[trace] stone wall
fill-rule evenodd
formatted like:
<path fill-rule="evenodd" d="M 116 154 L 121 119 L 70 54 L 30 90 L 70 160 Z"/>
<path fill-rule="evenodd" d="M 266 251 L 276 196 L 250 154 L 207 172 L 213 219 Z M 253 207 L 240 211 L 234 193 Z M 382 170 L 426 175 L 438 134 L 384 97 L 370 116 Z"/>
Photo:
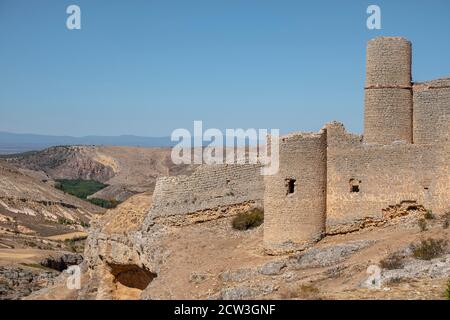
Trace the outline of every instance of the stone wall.
<path fill-rule="evenodd" d="M 413 89 L 414 104 L 413 119 L 413 139 L 415 144 L 426 144 L 448 142 L 448 138 L 450 131 L 450 78 L 414 84 Z"/>
<path fill-rule="evenodd" d="M 172 225 L 184 225 L 232 215 L 236 212 L 250 207 L 264 200 L 264 245 L 268 252 L 278 253 L 304 249 L 319 240 L 325 233 L 332 234 L 353 231 L 372 223 L 383 221 L 383 214 L 397 206 L 407 206 L 430 209 L 437 214 L 450 211 L 450 78 L 411 85 L 411 43 L 404 38 L 381 37 L 369 41 L 367 49 L 367 73 L 365 91 L 365 136 L 347 133 L 343 125 L 336 122 L 329 124 L 318 133 L 294 133 L 280 138 L 280 164 L 278 174 L 262 177 L 259 165 L 202 165 L 192 175 L 160 178 L 156 184 L 151 211 L 147 225 L 152 225 L 154 219 L 164 219 Z"/>
<path fill-rule="evenodd" d="M 448 155 L 442 145 L 416 145 L 404 143 L 396 143 L 388 145 L 378 145 L 361 143 L 361 136 L 348 134 L 342 124 L 334 123 L 327 126 L 327 139 L 328 143 L 327 166 L 328 173 L 327 182 L 327 233 L 334 233 L 351 231 L 360 227 L 365 221 L 382 219 L 382 210 L 405 201 L 415 202 L 439 213 L 443 213 L 449 206 L 449 194 Z"/>
<path fill-rule="evenodd" d="M 234 164 L 230 165 L 201 165 L 189 176 L 184 175 L 172 177 L 163 177 L 158 179 L 154 190 L 151 211 L 153 217 L 159 216 L 160 217 L 192 213 L 207 209 L 234 205 L 251 201 L 262 203 L 264 189 L 263 178 L 261 174 L 260 165 L 241 164 Z"/>
<path fill-rule="evenodd" d="M 290 251 L 305 248 L 321 238 L 325 230 L 326 198 L 326 136 L 325 131 L 319 133 L 309 134 L 291 134 L 280 139 L 280 166 L 277 175 L 265 176 L 265 187 L 264 208 L 265 212 L 264 233 L 265 248 L 269 251 Z"/>
<path fill-rule="evenodd" d="M 365 96 L 364 133 L 364 141 L 368 143 L 388 144 L 397 141 L 401 140 L 412 143 L 412 108 L 411 71 L 411 43 L 406 39 L 395 37 L 378 37 L 368 42 L 367 51 Z"/>

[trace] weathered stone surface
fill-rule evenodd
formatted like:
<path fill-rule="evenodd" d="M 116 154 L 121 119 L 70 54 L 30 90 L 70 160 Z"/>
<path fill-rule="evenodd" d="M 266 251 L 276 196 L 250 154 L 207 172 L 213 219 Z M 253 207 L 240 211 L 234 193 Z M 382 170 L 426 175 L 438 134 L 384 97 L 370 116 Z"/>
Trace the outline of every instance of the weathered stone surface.
<path fill-rule="evenodd" d="M 450 254 L 445 255 L 445 256 L 430 260 L 407 259 L 403 267 L 404 268 L 392 270 L 382 270 L 382 283 L 388 283 L 392 281 L 398 280 L 402 280 L 415 279 L 421 277 L 437 278 L 442 277 L 450 277 Z"/>
<path fill-rule="evenodd" d="M 261 166 L 248 164 L 242 165 L 232 164 L 234 165 L 200 165 L 190 176 L 163 177 L 157 180 L 153 196 L 151 214 L 156 217 L 167 217 L 175 215 L 181 215 L 189 213 L 193 213 L 204 210 L 229 206 L 252 201 L 261 202 L 263 198 L 263 192 L 264 188 L 262 175 L 260 174 Z"/>
<path fill-rule="evenodd" d="M 256 271 L 252 269 L 238 269 L 240 270 L 230 271 L 226 271 L 222 273 L 219 275 L 219 279 L 226 282 L 238 282 L 247 280 L 254 276 L 256 273 Z"/>
<path fill-rule="evenodd" d="M 83 257 L 81 254 L 67 253 L 58 253 L 60 254 L 50 256 L 41 261 L 40 264 L 45 267 L 59 271 L 63 271 L 69 267 L 73 265 L 78 265 L 82 263 L 83 261 Z"/>
<path fill-rule="evenodd" d="M 190 275 L 189 281 L 196 284 L 200 283 L 204 281 L 210 276 L 208 273 L 202 272 L 192 272 Z"/>
<path fill-rule="evenodd" d="M 266 295 L 272 293 L 277 288 L 271 283 L 262 283 L 262 284 L 251 286 L 244 285 L 226 288 L 221 290 L 219 294 L 211 297 L 212 298 L 226 300 L 234 300 L 251 299 L 257 297 Z"/>
<path fill-rule="evenodd" d="M 286 262 L 284 261 L 271 261 L 273 262 L 269 262 L 262 266 L 259 270 L 260 273 L 264 275 L 278 275 L 282 273 L 283 273 L 284 269 L 286 266 Z"/>
<path fill-rule="evenodd" d="M 293 256 L 287 262 L 288 267 L 294 269 L 303 269 L 310 268 L 325 267 L 340 263 L 346 260 L 354 253 L 373 244 L 373 241 L 365 240 L 359 240 L 361 241 L 349 242 L 344 244 L 319 248 L 314 248 L 304 253 Z"/>
<path fill-rule="evenodd" d="M 277 174 L 265 176 L 264 208 L 265 212 L 264 231 L 264 240 L 267 251 L 275 254 L 282 251 L 294 251 L 304 249 L 321 239 L 325 231 L 326 207 L 326 183 L 327 179 L 326 164 L 326 132 L 322 131 L 316 134 L 306 134 L 298 133 L 280 137 L 280 148 L 279 170 Z"/>
<path fill-rule="evenodd" d="M 0 300 L 6 299 L 7 300 L 13 300 L 22 298 L 28 295 L 34 291 L 36 291 L 46 287 L 52 284 L 54 280 L 59 274 L 59 272 L 53 271 L 35 270 L 31 271 L 24 268 L 13 266 L 0 266 Z"/>

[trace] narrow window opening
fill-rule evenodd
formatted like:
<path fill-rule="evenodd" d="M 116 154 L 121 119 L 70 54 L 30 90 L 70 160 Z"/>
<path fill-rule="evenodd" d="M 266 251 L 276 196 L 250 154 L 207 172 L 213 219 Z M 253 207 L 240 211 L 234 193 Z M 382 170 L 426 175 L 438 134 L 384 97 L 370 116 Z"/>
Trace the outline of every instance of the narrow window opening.
<path fill-rule="evenodd" d="M 350 179 L 349 184 L 350 182 L 350 192 L 353 193 L 359 193 L 360 191 L 360 187 L 361 181 L 359 180 L 354 179 Z"/>
<path fill-rule="evenodd" d="M 296 181 L 297 180 L 293 179 L 288 178 L 287 180 L 286 178 L 286 182 L 287 194 L 293 194 L 295 192 L 296 186 Z"/>

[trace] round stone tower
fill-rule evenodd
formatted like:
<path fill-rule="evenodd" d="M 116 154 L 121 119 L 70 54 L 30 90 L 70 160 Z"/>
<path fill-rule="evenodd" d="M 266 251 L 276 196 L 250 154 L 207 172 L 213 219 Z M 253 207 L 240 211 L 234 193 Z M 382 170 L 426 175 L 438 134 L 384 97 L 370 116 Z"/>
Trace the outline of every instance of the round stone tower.
<path fill-rule="evenodd" d="M 413 105 L 411 75 L 411 44 L 408 40 L 398 37 L 379 37 L 369 41 L 367 46 L 366 67 L 365 102 L 364 129 L 364 142 L 370 143 L 389 144 L 395 141 L 405 141 L 412 144 L 412 125 Z"/>
<path fill-rule="evenodd" d="M 286 136 L 280 137 L 279 148 L 279 170 L 277 174 L 265 176 L 264 211 L 264 243 L 266 250 L 270 253 L 281 253 L 301 250 L 320 240 L 325 231 L 326 207 L 326 182 L 327 178 L 326 167 L 326 130 L 320 132 L 307 134 L 297 133 Z"/>

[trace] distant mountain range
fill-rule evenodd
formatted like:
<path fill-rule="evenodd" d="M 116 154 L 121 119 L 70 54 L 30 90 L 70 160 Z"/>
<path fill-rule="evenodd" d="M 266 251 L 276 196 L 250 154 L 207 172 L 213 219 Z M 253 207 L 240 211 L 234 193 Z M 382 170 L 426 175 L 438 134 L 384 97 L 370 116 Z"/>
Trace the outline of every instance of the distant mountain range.
<path fill-rule="evenodd" d="M 0 154 L 11 154 L 44 149 L 52 146 L 65 145 L 101 145 L 124 146 L 155 147 L 169 147 L 174 145 L 177 143 L 171 141 L 169 137 L 146 137 L 130 135 L 110 136 L 87 136 L 83 137 L 59 136 L 32 134 L 20 134 L 16 133 L 0 132 Z"/>

